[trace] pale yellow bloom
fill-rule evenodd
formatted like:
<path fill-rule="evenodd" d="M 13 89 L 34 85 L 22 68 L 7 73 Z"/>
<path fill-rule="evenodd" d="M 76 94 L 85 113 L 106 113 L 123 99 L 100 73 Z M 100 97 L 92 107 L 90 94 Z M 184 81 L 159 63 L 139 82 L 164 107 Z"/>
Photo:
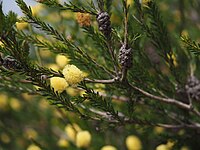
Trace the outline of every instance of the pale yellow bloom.
<path fill-rule="evenodd" d="M 27 150 L 41 150 L 39 147 L 34 144 L 32 144 L 28 146 Z"/>
<path fill-rule="evenodd" d="M 43 9 L 43 5 L 42 4 L 38 4 L 36 5 L 32 7 L 31 8 L 33 17 L 34 16 L 35 16 L 39 14 Z"/>
<path fill-rule="evenodd" d="M 3 132 L 3 133 L 0 134 L 0 139 L 2 142 L 8 144 L 6 143 L 10 143 L 11 139 L 10 138 L 7 134 Z"/>
<path fill-rule="evenodd" d="M 66 91 L 66 89 L 68 85 L 68 84 L 64 78 L 58 77 L 54 77 L 50 78 L 50 84 L 53 89 L 54 87 L 54 91 L 56 91 L 60 93 L 64 91 L 65 89 Z"/>
<path fill-rule="evenodd" d="M 22 30 L 27 28 L 28 27 L 28 23 L 26 22 L 16 22 L 16 27 L 18 30 Z"/>
<path fill-rule="evenodd" d="M 48 68 L 53 70 L 55 71 L 58 71 L 59 70 L 59 66 L 56 64 L 50 64 L 49 63 Z"/>
<path fill-rule="evenodd" d="M 76 138 L 76 146 L 80 148 L 85 148 L 89 147 L 89 146 L 91 142 L 91 133 L 90 135 L 89 131 L 88 131 L 84 130 L 86 131 L 81 131 L 77 133 Z"/>
<path fill-rule="evenodd" d="M 152 0 L 142 0 L 142 4 L 144 5 L 148 5 L 146 4 Z"/>
<path fill-rule="evenodd" d="M 137 136 L 133 135 L 131 135 L 127 137 L 126 140 L 126 145 L 128 149 L 129 150 L 141 150 L 142 148 L 142 144 L 140 140 Z"/>
<path fill-rule="evenodd" d="M 175 144 L 176 142 L 173 140 L 169 139 L 167 142 L 166 146 L 171 150 Z"/>
<path fill-rule="evenodd" d="M 103 150 L 117 150 L 114 146 L 110 145 L 105 145 L 107 146 L 104 146 L 100 149 Z"/>
<path fill-rule="evenodd" d="M 29 138 L 36 139 L 38 137 L 38 133 L 33 129 L 31 128 L 27 128 L 26 130 L 25 128 L 24 135 L 25 138 Z"/>
<path fill-rule="evenodd" d="M 27 93 L 22 93 L 22 98 L 23 96 L 24 100 L 28 101 L 32 100 L 33 96 Z"/>
<path fill-rule="evenodd" d="M 78 127 L 75 128 L 74 124 L 73 126 L 70 124 L 69 124 L 65 127 L 65 131 L 68 137 L 71 141 L 75 142 L 76 136 L 76 135 L 78 131 L 77 132 Z M 77 124 L 77 126 L 78 126 L 78 125 Z M 76 130 L 76 128 L 77 128 L 77 129 Z"/>
<path fill-rule="evenodd" d="M 84 79 L 85 76 L 83 72 L 78 68 L 74 65 L 66 65 L 62 72 L 68 84 L 69 83 L 70 85 L 74 85 L 80 82 Z"/>
<path fill-rule="evenodd" d="M 18 111 L 21 109 L 21 104 L 19 100 L 15 98 L 11 98 L 10 101 L 10 106 L 13 110 Z"/>
<path fill-rule="evenodd" d="M 164 132 L 165 129 L 162 127 L 156 126 L 155 128 L 154 126 L 154 131 L 156 134 L 160 134 Z"/>
<path fill-rule="evenodd" d="M 39 103 L 39 106 L 41 110 L 45 110 L 45 109 L 49 108 L 50 105 L 49 104 L 46 99 L 41 99 Z"/>
<path fill-rule="evenodd" d="M 69 142 L 65 139 L 61 138 L 61 140 L 60 138 L 57 144 L 60 148 L 61 147 L 65 148 L 69 147 Z"/>
<path fill-rule="evenodd" d="M 183 146 L 183 148 L 182 146 L 180 150 L 188 150 L 190 149 L 186 146 Z"/>
<path fill-rule="evenodd" d="M 78 12 L 76 15 L 76 19 L 77 21 L 80 25 L 81 26 L 90 26 L 91 24 L 91 18 L 90 14 L 86 13 L 82 13 Z"/>
<path fill-rule="evenodd" d="M 156 148 L 156 150 L 171 150 L 166 146 L 168 145 L 162 144 L 160 146 L 159 144 Z"/>
<path fill-rule="evenodd" d="M 133 0 L 127 0 L 127 5 L 129 5 L 133 4 Z"/>
<path fill-rule="evenodd" d="M 187 30 L 183 30 L 181 33 L 181 36 L 189 37 L 189 34 Z"/>
<path fill-rule="evenodd" d="M 56 57 L 56 61 L 57 65 L 61 68 L 63 68 L 69 63 L 70 59 L 67 57 L 63 55 L 58 54 Z"/>
<path fill-rule="evenodd" d="M 5 110 L 6 107 L 8 103 L 8 97 L 4 94 L 0 94 L 0 110 Z"/>

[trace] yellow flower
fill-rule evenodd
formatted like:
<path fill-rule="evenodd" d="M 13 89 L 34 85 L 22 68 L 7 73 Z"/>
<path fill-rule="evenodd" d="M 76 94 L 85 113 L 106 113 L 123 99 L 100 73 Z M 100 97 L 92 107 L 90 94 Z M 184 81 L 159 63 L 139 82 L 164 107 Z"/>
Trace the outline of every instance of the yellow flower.
<path fill-rule="evenodd" d="M 24 136 L 25 138 L 29 138 L 36 139 L 38 137 L 38 133 L 33 129 L 31 128 L 27 128 L 26 130 L 25 128 Z"/>
<path fill-rule="evenodd" d="M 77 21 L 80 25 L 81 26 L 90 26 L 91 24 L 91 18 L 90 14 L 86 13 L 82 13 L 78 12 L 76 15 L 76 19 Z"/>
<path fill-rule="evenodd" d="M 156 126 L 155 128 L 154 126 L 154 131 L 156 134 L 160 134 L 164 132 L 165 129 L 162 127 Z"/>
<path fill-rule="evenodd" d="M 66 65 L 64 69 L 63 70 L 63 74 L 68 84 L 69 83 L 71 85 L 77 84 L 77 83 L 81 82 L 84 78 L 85 76 L 83 72 L 74 65 Z"/>
<path fill-rule="evenodd" d="M 0 110 L 5 110 L 6 107 L 8 103 L 7 98 L 8 97 L 4 94 L 0 94 Z"/>
<path fill-rule="evenodd" d="M 131 135 L 127 137 L 126 140 L 126 145 L 128 149 L 129 150 L 141 150 L 142 149 L 142 145 L 140 140 L 137 136 L 133 135 Z"/>
<path fill-rule="evenodd" d="M 43 9 L 43 5 L 42 4 L 38 4 L 36 5 L 32 7 L 31 8 L 33 17 L 34 16 L 35 16 L 39 14 Z"/>
<path fill-rule="evenodd" d="M 10 143 L 10 139 L 11 140 L 9 136 L 5 133 L 3 133 L 5 132 L 1 133 L 0 138 L 3 143 Z"/>
<path fill-rule="evenodd" d="M 156 150 L 171 150 L 166 146 L 168 145 L 162 144 L 160 146 L 159 144 L 156 148 Z"/>
<path fill-rule="evenodd" d="M 56 64 L 50 64 L 49 63 L 48 68 L 53 70 L 55 71 L 58 71 L 59 70 L 59 66 Z"/>
<path fill-rule="evenodd" d="M 21 104 L 19 100 L 15 98 L 11 98 L 10 101 L 10 106 L 13 110 L 18 111 L 21 109 Z"/>
<path fill-rule="evenodd" d="M 89 147 L 89 146 L 91 142 L 91 133 L 90 135 L 89 131 L 85 131 L 87 130 L 83 131 L 79 131 L 76 136 L 76 146 L 80 148 L 85 148 Z"/>
<path fill-rule="evenodd" d="M 180 148 L 182 149 L 180 150 L 188 150 L 190 149 L 186 146 L 184 146 Z"/>
<path fill-rule="evenodd" d="M 129 5 L 133 4 L 133 0 L 127 0 L 127 5 Z"/>
<path fill-rule="evenodd" d="M 71 141 L 75 142 L 77 132 L 81 131 L 80 127 L 76 124 L 70 125 L 72 124 L 68 124 L 65 128 L 65 131 L 68 137 Z"/>
<path fill-rule="evenodd" d="M 26 22 L 16 22 L 16 27 L 18 30 L 22 30 L 27 28 L 28 27 L 28 23 Z"/>
<path fill-rule="evenodd" d="M 52 89 L 53 87 L 55 92 L 56 91 L 59 93 L 63 92 L 66 88 L 68 85 L 68 84 L 64 78 L 58 77 L 54 77 L 50 78 L 50 82 Z"/>
<path fill-rule="evenodd" d="M 39 147 L 33 144 L 32 144 L 28 146 L 27 150 L 41 150 Z"/>
<path fill-rule="evenodd" d="M 69 63 L 70 59 L 67 57 L 63 55 L 58 54 L 56 57 L 56 61 L 57 65 L 61 68 L 63 68 Z"/>
<path fill-rule="evenodd" d="M 166 146 L 170 149 L 172 149 L 176 142 L 170 139 L 167 141 L 167 142 Z"/>
<path fill-rule="evenodd" d="M 56 144 L 60 147 L 66 148 L 69 147 L 69 142 L 65 139 L 61 139 L 63 138 L 59 139 L 58 143 Z"/>
<path fill-rule="evenodd" d="M 107 146 L 104 146 L 100 149 L 103 150 L 117 150 L 114 146 L 110 145 L 105 145 Z"/>
<path fill-rule="evenodd" d="M 189 37 L 189 34 L 187 30 L 183 30 L 181 33 L 181 36 Z"/>

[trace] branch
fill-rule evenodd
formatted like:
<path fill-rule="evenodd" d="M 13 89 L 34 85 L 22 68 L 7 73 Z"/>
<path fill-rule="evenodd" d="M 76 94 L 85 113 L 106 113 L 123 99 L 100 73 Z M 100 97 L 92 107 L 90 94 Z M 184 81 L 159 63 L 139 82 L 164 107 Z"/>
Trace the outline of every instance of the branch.
<path fill-rule="evenodd" d="M 129 84 L 130 87 L 135 90 L 150 98 L 151 98 L 155 100 L 159 100 L 158 101 L 166 103 L 175 105 L 180 108 L 182 108 L 186 110 L 190 111 L 200 117 L 200 112 L 194 108 L 193 107 L 193 106 L 186 104 L 174 99 L 169 98 L 165 98 L 153 95 L 133 85 Z"/>

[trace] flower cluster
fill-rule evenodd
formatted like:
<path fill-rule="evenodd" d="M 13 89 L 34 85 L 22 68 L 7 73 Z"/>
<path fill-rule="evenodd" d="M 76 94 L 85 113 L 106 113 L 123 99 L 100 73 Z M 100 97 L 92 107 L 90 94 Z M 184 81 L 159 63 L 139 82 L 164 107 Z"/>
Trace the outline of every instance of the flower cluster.
<path fill-rule="evenodd" d="M 65 79 L 69 84 L 70 85 L 74 85 L 80 82 L 84 79 L 85 76 L 83 72 L 78 68 L 74 65 L 66 65 L 62 72 L 65 78 Z"/>
<path fill-rule="evenodd" d="M 71 124 L 67 125 L 65 128 L 65 131 L 70 141 L 74 143 L 78 148 L 88 148 L 91 142 L 91 136 L 90 132 L 86 130 L 83 130 L 76 124 L 69 125 Z"/>
<path fill-rule="evenodd" d="M 90 14 L 86 13 L 82 13 L 78 12 L 76 15 L 76 19 L 80 26 L 90 26 L 91 24 L 91 18 Z"/>
<path fill-rule="evenodd" d="M 64 68 L 62 74 L 63 72 L 64 78 L 60 77 L 52 77 L 50 80 L 50 84 L 53 89 L 54 87 L 54 91 L 57 91 L 59 93 L 64 92 L 62 91 L 66 90 L 69 85 L 73 86 L 77 84 L 82 81 L 85 77 L 85 74 L 78 68 L 74 65 L 66 65 Z M 60 64 L 60 66 L 63 65 L 63 61 L 64 59 L 64 64 L 69 60 L 67 60 L 63 58 L 61 58 L 62 60 Z M 59 59 L 58 61 L 60 61 Z"/>

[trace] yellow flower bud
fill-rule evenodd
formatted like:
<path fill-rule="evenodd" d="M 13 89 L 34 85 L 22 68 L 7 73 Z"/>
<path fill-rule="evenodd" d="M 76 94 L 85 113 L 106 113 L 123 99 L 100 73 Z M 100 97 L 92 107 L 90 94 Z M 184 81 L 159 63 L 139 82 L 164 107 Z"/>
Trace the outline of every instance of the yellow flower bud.
<path fill-rule="evenodd" d="M 170 139 L 167 141 L 167 142 L 166 146 L 170 149 L 172 149 L 176 142 Z"/>
<path fill-rule="evenodd" d="M 34 144 L 32 144 L 28 146 L 27 150 L 41 150 L 39 147 Z"/>
<path fill-rule="evenodd" d="M 62 72 L 68 84 L 69 83 L 71 85 L 77 84 L 77 83 L 81 82 L 84 78 L 85 76 L 83 72 L 74 65 L 66 65 Z"/>
<path fill-rule="evenodd" d="M 27 28 L 28 27 L 28 23 L 26 22 L 16 22 L 16 27 L 18 30 L 22 30 Z"/>
<path fill-rule="evenodd" d="M 91 142 L 91 134 L 87 131 L 81 131 L 77 133 L 76 138 L 76 146 L 80 148 L 85 148 L 89 147 L 89 146 Z"/>
<path fill-rule="evenodd" d="M 68 85 L 68 84 L 64 78 L 58 77 L 52 77 L 51 79 L 50 77 L 50 82 L 52 89 L 53 87 L 55 92 L 56 91 L 60 93 L 64 91 Z"/>
<path fill-rule="evenodd" d="M 60 55 L 60 54 L 56 56 L 56 61 L 57 65 L 61 68 L 64 68 L 69 62 L 71 60 L 67 57 L 63 55 Z"/>
<path fill-rule="evenodd" d="M 100 149 L 103 150 L 117 150 L 114 146 L 110 145 L 105 145 L 107 146 L 104 146 Z"/>
<path fill-rule="evenodd" d="M 126 145 L 128 149 L 129 150 L 141 150 L 142 149 L 142 145 L 140 140 L 137 136 L 133 135 L 131 135 L 127 137 L 126 140 Z"/>
<path fill-rule="evenodd" d="M 162 144 L 160 146 L 159 144 L 156 148 L 156 150 L 171 150 L 166 146 L 168 145 Z"/>
<path fill-rule="evenodd" d="M 65 139 L 61 139 L 63 138 L 59 139 L 58 143 L 56 144 L 60 147 L 66 148 L 69 147 L 69 142 Z"/>
<path fill-rule="evenodd" d="M 21 109 L 21 104 L 19 100 L 15 98 L 11 98 L 10 101 L 10 106 L 13 110 L 18 111 Z"/>

